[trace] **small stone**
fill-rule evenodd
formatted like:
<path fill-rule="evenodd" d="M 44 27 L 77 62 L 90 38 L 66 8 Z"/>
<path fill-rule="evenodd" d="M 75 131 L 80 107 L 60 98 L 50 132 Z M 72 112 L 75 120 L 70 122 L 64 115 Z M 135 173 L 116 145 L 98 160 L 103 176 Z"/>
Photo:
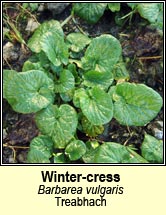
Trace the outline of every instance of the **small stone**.
<path fill-rule="evenodd" d="M 23 151 L 20 153 L 19 154 L 17 157 L 18 162 L 21 163 L 26 163 L 27 155 L 28 151 Z"/>
<path fill-rule="evenodd" d="M 43 12 L 45 8 L 44 3 L 40 3 L 39 7 L 38 8 L 38 12 Z"/>
<path fill-rule="evenodd" d="M 158 128 L 163 128 L 163 121 L 156 121 L 155 123 Z"/>
<path fill-rule="evenodd" d="M 163 131 L 158 129 L 159 128 L 153 128 L 152 133 L 153 131 L 153 134 L 156 138 L 160 140 L 163 139 Z"/>
<path fill-rule="evenodd" d="M 14 46 L 11 42 L 7 42 L 3 47 L 3 58 L 8 61 L 12 61 L 13 59 L 13 61 L 17 60 L 19 56 L 17 52 L 14 51 Z"/>
<path fill-rule="evenodd" d="M 27 25 L 25 30 L 29 32 L 34 32 L 35 28 L 36 30 L 40 24 L 33 19 L 34 18 L 29 18 L 28 21 Z"/>
<path fill-rule="evenodd" d="M 47 6 L 48 10 L 52 11 L 53 15 L 59 14 L 63 12 L 65 9 L 70 3 L 47 3 Z"/>
<path fill-rule="evenodd" d="M 7 136 L 7 134 L 6 129 L 3 129 L 3 138 L 4 140 Z"/>
<path fill-rule="evenodd" d="M 9 163 L 17 163 L 14 159 L 13 155 L 10 155 L 9 158 Z"/>

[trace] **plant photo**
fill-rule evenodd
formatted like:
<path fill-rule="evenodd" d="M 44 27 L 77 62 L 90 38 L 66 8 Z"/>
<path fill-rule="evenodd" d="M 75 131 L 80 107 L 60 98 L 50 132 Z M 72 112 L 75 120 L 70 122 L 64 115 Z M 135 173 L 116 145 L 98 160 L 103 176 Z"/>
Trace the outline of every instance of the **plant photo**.
<path fill-rule="evenodd" d="M 2 163 L 7 164 L 87 164 L 162 164 L 164 160 L 163 129 L 163 93 L 164 89 L 163 66 L 163 3 L 73 3 L 21 3 L 3 3 L 3 70 L 2 74 L 3 82 L 3 136 Z"/>

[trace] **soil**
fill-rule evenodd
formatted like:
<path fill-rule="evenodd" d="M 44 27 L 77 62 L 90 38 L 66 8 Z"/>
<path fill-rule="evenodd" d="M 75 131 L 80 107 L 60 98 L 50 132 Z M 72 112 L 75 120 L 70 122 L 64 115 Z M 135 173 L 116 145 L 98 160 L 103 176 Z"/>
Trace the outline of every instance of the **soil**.
<path fill-rule="evenodd" d="M 130 82 L 143 83 L 151 87 L 159 93 L 163 98 L 163 87 L 164 83 L 163 76 L 163 38 L 156 30 L 151 28 L 145 20 L 143 20 L 137 13 L 133 18 L 130 25 L 128 20 L 118 25 L 115 22 L 115 14 L 107 10 L 98 22 L 93 25 L 88 24 L 77 16 L 74 23 L 71 19 L 66 25 L 63 26 L 64 33 L 67 34 L 74 32 L 82 31 L 91 37 L 95 37 L 105 33 L 111 34 L 117 38 L 118 38 L 122 46 L 123 52 L 123 58 L 126 63 L 128 71 L 130 72 Z M 9 105 L 6 100 L 3 100 L 3 163 L 26 163 L 26 158 L 30 141 L 39 134 L 39 132 L 34 121 L 33 114 L 28 114 L 24 115 L 14 112 Z M 147 133 L 151 135 L 156 136 L 155 130 L 157 129 L 162 132 L 163 112 L 162 108 L 157 117 L 147 125 L 143 127 L 129 127 L 120 125 L 114 118 L 110 124 L 105 125 L 104 133 L 98 137 L 102 141 L 109 141 L 116 142 L 127 145 L 131 145 L 137 148 L 139 153 L 140 146 L 144 138 L 144 134 Z M 18 56 L 10 57 L 2 63 L 4 63 L 3 67 L 6 69 L 12 69 L 20 71 L 24 62 L 28 59 L 31 53 L 26 47 L 22 47 L 18 41 L 14 39 L 13 44 L 13 52 Z M 71 4 L 59 14 L 52 13 L 47 9 L 41 11 L 33 12 L 32 13 L 40 23 L 51 19 L 55 19 L 61 22 L 65 20 L 71 13 Z M 19 23 L 19 29 L 22 34 L 25 41 L 27 41 L 31 34 L 25 34 L 25 30 L 27 21 L 22 19 L 18 19 Z M 15 19 L 20 13 L 19 9 L 8 8 L 7 12 L 9 17 Z M 122 7 L 123 14 L 127 14 L 128 10 L 124 4 Z M 3 42 L 4 46 L 9 41 L 7 37 L 5 37 Z M 16 3 L 10 3 L 11 6 Z M 6 27 L 5 22 L 3 27 Z"/>

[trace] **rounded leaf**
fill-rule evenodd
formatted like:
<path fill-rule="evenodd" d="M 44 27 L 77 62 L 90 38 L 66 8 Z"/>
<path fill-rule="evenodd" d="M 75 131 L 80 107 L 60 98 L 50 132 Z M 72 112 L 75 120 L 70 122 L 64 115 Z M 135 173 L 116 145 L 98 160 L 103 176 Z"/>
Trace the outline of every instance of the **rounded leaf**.
<path fill-rule="evenodd" d="M 74 52 L 79 52 L 83 50 L 86 46 L 87 45 L 91 42 L 91 39 L 87 36 L 81 33 L 77 32 L 78 33 L 70 33 L 66 38 L 67 43 L 69 43 L 69 48 Z"/>
<path fill-rule="evenodd" d="M 6 70 L 5 73 L 9 75 L 5 75 L 4 90 L 5 96 L 9 103 L 15 111 L 22 113 L 31 113 L 36 112 L 46 107 L 51 103 L 53 103 L 54 97 L 54 84 L 52 80 L 42 71 L 38 70 L 31 70 L 26 72 L 22 72 L 18 73 L 13 71 L 13 72 Z"/>
<path fill-rule="evenodd" d="M 150 162 L 153 163 L 162 163 L 163 161 L 163 142 L 162 140 L 158 140 L 152 136 L 147 134 L 145 134 L 145 137 L 143 142 L 141 146 L 141 152 L 142 156 Z"/>
<path fill-rule="evenodd" d="M 124 160 L 126 160 L 130 159 L 129 153 L 125 147 L 125 146 L 122 145 L 117 143 L 111 142 L 106 142 L 101 145 L 98 150 L 95 157 L 95 162 L 98 163 L 124 163 Z"/>
<path fill-rule="evenodd" d="M 55 20 L 50 20 L 52 21 L 48 21 L 41 24 L 36 30 L 32 36 L 29 40 L 28 43 L 28 47 L 34 52 L 39 53 L 42 49 L 41 45 L 41 41 L 44 36 L 47 32 L 53 32 L 53 34 L 58 36 L 60 38 L 64 38 L 64 35 L 63 31 L 59 22 Z"/>
<path fill-rule="evenodd" d="M 42 135 L 33 139 L 30 144 L 30 149 L 28 153 L 27 160 L 30 163 L 50 163 L 50 160 L 49 160 L 52 155 L 53 149 L 53 144 L 52 140 L 49 137 Z"/>
<path fill-rule="evenodd" d="M 105 72 L 93 71 L 89 71 L 84 74 L 84 80 L 83 84 L 86 86 L 93 87 L 97 86 L 101 88 L 102 89 L 107 90 L 108 88 L 112 83 L 114 79 L 113 78 L 113 74 L 109 72 Z"/>
<path fill-rule="evenodd" d="M 95 162 L 98 163 L 148 163 L 147 161 L 134 151 L 128 147 L 125 146 L 118 143 L 110 142 L 105 142 L 99 147 L 98 148 L 98 149 L 95 156 Z"/>
<path fill-rule="evenodd" d="M 24 64 L 22 68 L 22 72 L 25 72 L 31 70 L 37 70 L 44 71 L 44 68 L 42 67 L 40 62 L 32 62 L 28 60 L 24 63 Z"/>
<path fill-rule="evenodd" d="M 79 101 L 80 107 L 83 113 L 90 122 L 95 125 L 100 125 L 108 123 L 112 118 L 113 114 L 113 106 L 111 96 L 102 90 L 102 89 L 95 87 L 93 89 L 87 90 L 82 89 L 79 95 L 78 93 L 77 96 L 79 99 Z"/>
<path fill-rule="evenodd" d="M 115 100 L 114 107 L 114 116 L 122 125 L 135 126 L 143 126 L 150 122 L 153 118 L 154 119 L 159 112 L 162 106 L 162 99 L 160 95 L 155 91 L 151 88 L 143 84 L 138 84 L 123 82 L 125 83 L 118 84 L 114 89 L 113 94 L 112 92 L 113 98 L 114 102 Z"/>
<path fill-rule="evenodd" d="M 11 85 L 14 79 L 14 76 L 18 74 L 17 73 L 15 70 L 3 70 L 3 98 L 7 99 L 6 92 L 8 92 L 9 85 Z"/>
<path fill-rule="evenodd" d="M 84 58 L 82 58 L 82 66 L 84 70 L 92 70 L 102 72 L 110 72 L 119 59 L 122 51 L 120 43 L 116 38 L 110 35 L 105 35 L 102 35 L 93 39 L 86 51 L 85 54 Z"/>
<path fill-rule="evenodd" d="M 65 154 L 69 157 L 70 160 L 77 160 L 81 158 L 86 152 L 86 146 L 83 141 L 78 140 L 74 140 L 68 144 L 65 150 Z"/>
<path fill-rule="evenodd" d="M 138 3 L 137 9 L 139 13 L 142 17 L 146 19 L 150 22 L 152 23 L 156 21 L 157 21 L 158 16 L 159 12 L 159 5 L 156 3 Z"/>
<path fill-rule="evenodd" d="M 108 8 L 113 12 L 120 11 L 120 3 L 108 3 Z"/>
<path fill-rule="evenodd" d="M 62 64 L 65 64 L 65 66 L 68 62 L 68 55 L 69 57 L 67 45 L 64 42 L 63 38 L 58 36 L 59 35 L 54 34 L 54 32 L 48 32 L 44 34 L 40 40 L 41 48 L 45 53 L 48 58 L 54 65 L 58 67 L 59 66 Z"/>
<path fill-rule="evenodd" d="M 60 77 L 59 80 L 55 81 L 55 92 L 58 93 L 64 93 L 73 88 L 74 88 L 75 82 L 73 74 L 68 70 L 64 70 L 60 73 Z"/>
<path fill-rule="evenodd" d="M 103 14 L 105 9 L 107 5 L 107 3 L 93 3 L 95 4 L 91 3 L 74 3 L 74 7 L 73 8 L 75 13 L 79 16 L 84 19 L 89 23 L 93 24 L 97 22 Z"/>
<path fill-rule="evenodd" d="M 73 136 L 76 130 L 77 126 L 77 114 L 73 107 L 69 106 L 71 105 L 64 104 L 59 107 L 59 108 L 55 105 L 51 105 L 37 113 L 36 116 L 35 120 L 38 127 L 42 133 L 47 135 L 53 139 L 55 148 L 65 148 L 65 147 L 68 142 Z"/>

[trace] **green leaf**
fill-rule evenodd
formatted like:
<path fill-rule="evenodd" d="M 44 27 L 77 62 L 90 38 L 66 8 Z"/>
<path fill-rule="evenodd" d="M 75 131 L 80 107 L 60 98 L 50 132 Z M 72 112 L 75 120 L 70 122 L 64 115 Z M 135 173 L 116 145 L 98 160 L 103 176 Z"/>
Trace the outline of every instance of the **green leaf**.
<path fill-rule="evenodd" d="M 87 151 L 90 150 L 92 150 L 93 148 L 93 150 L 100 146 L 100 144 L 96 141 L 98 140 L 95 140 L 91 141 L 87 141 L 86 144 Z"/>
<path fill-rule="evenodd" d="M 53 103 L 54 99 L 54 84 L 52 80 L 42 71 L 38 70 L 32 70 L 24 72 L 16 73 L 18 72 L 8 70 L 4 70 L 4 72 L 5 76 L 3 86 L 4 84 L 4 94 L 9 103 L 16 112 L 25 113 L 31 113 L 36 112 L 46 107 L 51 103 Z"/>
<path fill-rule="evenodd" d="M 117 80 L 128 80 L 130 76 L 129 75 L 128 71 L 127 70 L 124 62 L 120 62 L 116 64 L 115 65 L 113 69 L 114 79 Z"/>
<path fill-rule="evenodd" d="M 113 100 L 115 101 L 114 106 L 114 116 L 116 120 L 123 125 L 124 125 L 133 126 L 131 125 L 139 126 L 143 126 L 150 122 L 153 118 L 154 119 L 159 112 L 162 106 L 162 99 L 160 95 L 155 91 L 151 88 L 143 84 L 138 84 L 123 82 L 125 83 L 118 84 L 114 89 L 112 95 L 113 93 Z"/>
<path fill-rule="evenodd" d="M 35 62 L 35 63 L 28 60 L 23 64 L 22 72 L 25 72 L 31 70 L 37 70 L 44 71 L 44 69 L 41 65 L 40 62 Z"/>
<path fill-rule="evenodd" d="M 128 6 L 132 8 L 133 11 L 136 7 L 137 7 L 138 3 L 127 3 Z M 139 4 L 140 4 L 140 3 L 139 2 Z"/>
<path fill-rule="evenodd" d="M 22 7 L 26 9 L 26 7 L 27 9 L 29 4 L 28 3 L 24 3 L 23 2 Z"/>
<path fill-rule="evenodd" d="M 64 104 L 59 107 L 59 108 L 55 105 L 51 105 L 37 113 L 36 116 L 36 123 L 38 127 L 42 133 L 47 135 L 53 139 L 55 148 L 65 148 L 65 147 L 68 142 L 73 136 L 76 131 L 77 125 L 77 114 L 73 107 L 69 106 L 71 105 Z"/>
<path fill-rule="evenodd" d="M 8 92 L 7 94 L 9 86 L 11 85 L 14 79 L 14 76 L 18 74 L 17 73 L 15 70 L 3 70 L 3 98 L 7 99 Z"/>
<path fill-rule="evenodd" d="M 157 21 L 158 16 L 159 12 L 159 8 L 157 3 L 138 3 L 137 9 L 139 13 L 142 17 L 146 19 L 150 22 L 152 23 L 156 21 Z"/>
<path fill-rule="evenodd" d="M 48 21 L 41 24 L 36 30 L 32 36 L 29 40 L 28 42 L 28 46 L 31 50 L 32 51 L 38 53 L 42 50 L 41 43 L 42 40 L 46 33 L 47 34 L 48 32 L 52 33 L 51 32 L 59 38 L 61 39 L 64 38 L 64 34 L 60 24 L 58 21 L 52 20 L 50 21 Z"/>
<path fill-rule="evenodd" d="M 163 31 L 163 16 L 164 18 L 163 13 L 163 3 L 158 3 L 159 11 L 158 16 L 156 22 L 155 22 L 150 25 L 156 28 L 156 29 L 160 31 L 161 35 Z"/>
<path fill-rule="evenodd" d="M 103 133 L 104 129 L 103 125 L 93 125 L 87 118 L 83 116 L 81 122 L 83 130 L 86 134 L 86 135 L 91 137 L 95 137 L 100 134 Z"/>
<path fill-rule="evenodd" d="M 99 147 L 96 148 L 88 150 L 87 151 L 83 156 L 82 158 L 85 163 L 96 163 L 95 159 L 97 152 L 98 154 Z"/>
<path fill-rule="evenodd" d="M 150 163 L 141 156 L 129 147 L 127 147 L 125 148 L 129 151 L 130 155 L 130 159 L 126 162 L 131 163 Z M 124 162 L 125 164 L 125 161 Z"/>
<path fill-rule="evenodd" d="M 83 141 L 78 140 L 74 140 L 68 144 L 65 150 L 65 154 L 69 157 L 70 160 L 77 160 L 81 158 L 86 152 L 86 146 Z"/>
<path fill-rule="evenodd" d="M 80 99 L 83 95 L 84 97 L 85 91 L 83 88 L 78 88 L 80 89 L 75 90 L 74 94 L 73 101 L 75 107 L 80 108 Z"/>
<path fill-rule="evenodd" d="M 151 163 L 163 163 L 163 142 L 162 140 L 158 140 L 154 137 L 150 135 L 146 134 L 145 133 L 145 137 L 143 142 L 141 146 L 141 153 L 143 157 Z"/>
<path fill-rule="evenodd" d="M 74 93 L 74 89 L 70 89 L 72 90 L 69 90 L 64 93 L 60 93 L 60 95 L 61 99 L 65 102 L 69 102 L 73 99 Z"/>
<path fill-rule="evenodd" d="M 120 11 L 120 3 L 108 3 L 108 8 L 113 12 Z"/>
<path fill-rule="evenodd" d="M 74 77 L 70 71 L 69 70 L 65 70 L 65 69 L 60 73 L 60 77 L 59 80 L 55 81 L 55 92 L 58 93 L 64 93 L 73 88 L 74 88 L 75 82 Z"/>
<path fill-rule="evenodd" d="M 103 143 L 99 148 L 97 153 L 95 157 L 95 162 L 98 163 L 123 163 L 123 161 L 129 159 L 129 153 L 123 145 L 117 143 L 111 142 L 105 142 L 107 143 Z"/>
<path fill-rule="evenodd" d="M 27 159 L 28 163 L 50 163 L 50 161 L 49 159 L 51 158 L 53 150 L 53 144 L 52 140 L 49 137 L 42 135 L 33 139 L 30 144 L 30 149 L 28 153 Z"/>
<path fill-rule="evenodd" d="M 84 80 L 83 84 L 86 86 L 90 87 L 94 87 L 97 86 L 104 90 L 107 90 L 112 83 L 114 79 L 113 78 L 113 74 L 109 72 L 105 72 L 93 71 L 89 71 L 84 74 Z"/>
<path fill-rule="evenodd" d="M 81 33 L 70 33 L 66 38 L 67 43 L 69 44 L 69 48 L 74 52 L 79 52 L 83 50 L 91 41 L 91 39 L 87 36 Z"/>
<path fill-rule="evenodd" d="M 63 38 L 60 37 L 55 34 L 53 33 L 55 32 L 48 32 L 44 34 L 40 40 L 41 48 L 46 54 L 49 60 L 56 66 L 61 66 L 59 65 L 64 64 L 66 65 L 68 62 L 68 55 L 69 57 L 67 45 L 64 42 Z"/>
<path fill-rule="evenodd" d="M 67 69 L 73 74 L 75 81 L 76 85 L 78 85 L 82 82 L 82 78 L 79 76 L 79 71 L 78 73 L 77 68 L 75 64 L 68 64 Z"/>
<path fill-rule="evenodd" d="M 77 105 L 80 105 L 80 107 L 83 113 L 90 122 L 95 125 L 99 125 L 104 124 L 108 122 L 112 119 L 113 113 L 113 106 L 111 96 L 106 93 L 101 89 L 96 87 L 92 88 L 94 89 L 85 90 L 83 89 L 79 89 L 79 90 L 76 94 L 77 101 Z"/>
<path fill-rule="evenodd" d="M 74 5 L 73 9 L 75 13 L 83 19 L 87 21 L 88 23 L 93 24 L 97 22 L 103 14 L 105 9 L 107 5 L 107 3 L 74 3 Z"/>
<path fill-rule="evenodd" d="M 49 70 L 47 68 L 47 64 L 44 64 L 44 61 L 40 60 L 42 61 L 32 62 L 29 60 L 27 60 L 23 65 L 22 72 L 24 72 L 32 70 L 38 70 L 42 71 L 51 79 L 53 79 L 53 74 L 49 72 Z"/>
<path fill-rule="evenodd" d="M 31 9 L 31 13 L 32 12 L 38 9 L 38 3 L 29 3 Z"/>
<path fill-rule="evenodd" d="M 48 58 L 49 57 L 47 57 L 45 52 L 41 50 L 41 52 L 36 54 L 36 56 L 37 56 L 39 61 L 40 61 L 41 66 L 45 68 L 47 67 L 47 69 L 50 65 L 50 62 Z"/>
<path fill-rule="evenodd" d="M 54 163 L 66 163 L 66 161 L 64 153 L 58 153 L 54 154 Z"/>
<path fill-rule="evenodd" d="M 85 55 L 82 59 L 82 65 L 83 69 L 87 71 L 89 70 L 103 72 L 111 72 L 111 71 L 113 67 L 117 62 L 118 61 L 122 51 L 121 46 L 118 40 L 114 37 L 110 35 L 102 35 L 99 37 L 94 38 L 87 49 L 85 53 Z"/>
<path fill-rule="evenodd" d="M 130 149 L 130 150 L 125 146 L 118 143 L 110 142 L 104 142 L 99 148 L 95 156 L 95 162 L 98 163 L 147 163 L 147 161 L 137 154 L 137 153 Z"/>
<path fill-rule="evenodd" d="M 60 66 L 56 66 L 52 63 L 49 64 L 52 74 L 53 72 L 56 76 L 57 74 L 59 78 L 60 73 L 63 71 L 63 65 L 61 64 Z M 55 80 L 55 77 L 54 78 Z"/>
<path fill-rule="evenodd" d="M 87 151 L 86 152 L 83 156 L 82 158 L 85 163 L 95 163 L 95 157 L 99 148 L 100 144 L 96 141 L 87 141 L 86 144 Z"/>
<path fill-rule="evenodd" d="M 163 30 L 163 3 L 127 3 L 129 7 L 131 7 L 134 12 L 138 12 L 142 18 L 146 19 L 152 24 L 150 25 L 156 28 L 160 31 L 162 32 Z"/>

